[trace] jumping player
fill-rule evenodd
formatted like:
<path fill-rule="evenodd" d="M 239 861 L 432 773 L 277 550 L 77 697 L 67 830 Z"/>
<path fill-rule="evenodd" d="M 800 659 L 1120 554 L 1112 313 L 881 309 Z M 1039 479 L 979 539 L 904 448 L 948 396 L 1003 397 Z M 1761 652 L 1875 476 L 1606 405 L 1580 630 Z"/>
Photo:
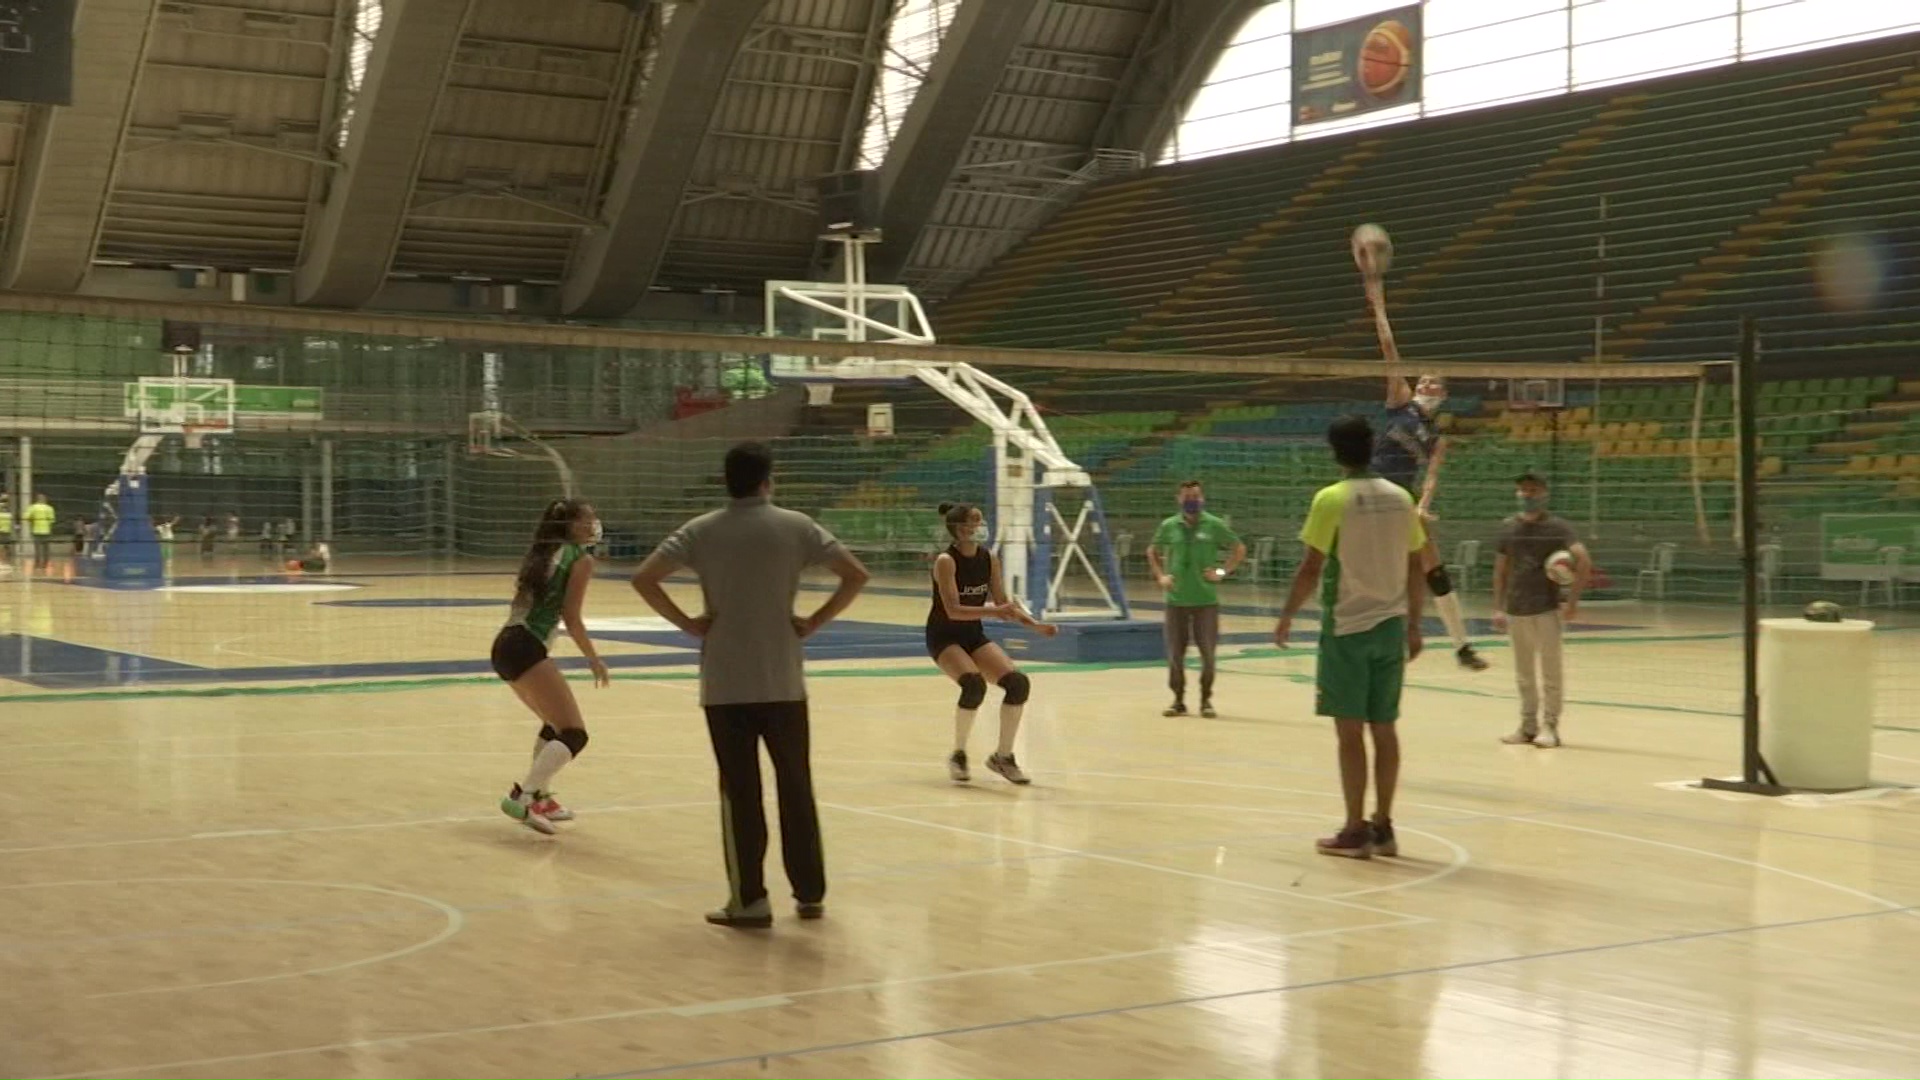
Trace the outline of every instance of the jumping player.
<path fill-rule="evenodd" d="M 1018 786 L 1031 782 L 1015 759 L 1014 743 L 1030 692 L 1030 680 L 986 634 L 981 622 L 989 617 L 1017 621 L 1051 638 L 1058 629 L 1033 619 L 1018 603 L 1008 600 L 998 562 L 986 542 L 984 519 L 980 509 L 968 504 L 941 503 L 939 511 L 953 542 L 934 559 L 932 600 L 925 631 L 928 652 L 943 672 L 961 687 L 956 710 L 954 748 L 947 763 L 951 780 L 964 783 L 971 780 L 966 746 L 979 708 L 985 700 L 989 681 L 1003 689 L 998 748 L 987 760 L 988 768 Z"/>
<path fill-rule="evenodd" d="M 1415 496 L 1420 514 L 1428 523 L 1434 520 L 1430 507 L 1446 448 L 1435 423 L 1446 396 L 1445 382 L 1436 375 L 1421 375 L 1413 387 L 1399 374 L 1390 374 L 1386 380 L 1385 421 L 1374 451 L 1372 469 L 1377 474 L 1396 483 Z M 1460 667 L 1479 672 L 1489 667 L 1469 641 L 1462 612 L 1430 531 L 1422 555 L 1422 564 L 1435 605 L 1455 647 L 1455 655 Z"/>
<path fill-rule="evenodd" d="M 609 685 L 609 673 L 589 638 L 582 619 L 583 601 L 596 564 L 588 549 L 597 539 L 598 521 L 593 507 L 578 499 L 560 499 L 549 504 L 540 519 L 534 539 L 519 568 L 510 619 L 495 637 L 490 657 L 495 672 L 542 722 L 530 770 L 500 802 L 502 813 L 542 833 L 555 833 L 554 822 L 571 820 L 574 815 L 554 798 L 549 786 L 556 773 L 583 751 L 589 740 L 580 709 L 563 674 L 549 657 L 548 644 L 561 620 L 581 653 L 588 659 L 596 688 Z"/>

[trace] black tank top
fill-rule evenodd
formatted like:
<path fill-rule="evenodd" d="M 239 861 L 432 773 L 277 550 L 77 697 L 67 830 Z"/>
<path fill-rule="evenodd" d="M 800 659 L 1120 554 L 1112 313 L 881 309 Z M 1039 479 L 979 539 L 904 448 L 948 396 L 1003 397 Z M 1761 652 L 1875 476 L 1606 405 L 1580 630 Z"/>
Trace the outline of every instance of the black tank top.
<path fill-rule="evenodd" d="M 980 545 L 972 556 L 963 555 L 955 544 L 944 552 L 954 560 L 958 601 L 963 606 L 984 607 L 990 602 L 992 559 L 991 553 L 985 545 Z M 932 605 L 928 620 L 929 627 L 942 627 L 955 625 L 956 621 L 947 617 L 936 577 L 932 587 Z"/>

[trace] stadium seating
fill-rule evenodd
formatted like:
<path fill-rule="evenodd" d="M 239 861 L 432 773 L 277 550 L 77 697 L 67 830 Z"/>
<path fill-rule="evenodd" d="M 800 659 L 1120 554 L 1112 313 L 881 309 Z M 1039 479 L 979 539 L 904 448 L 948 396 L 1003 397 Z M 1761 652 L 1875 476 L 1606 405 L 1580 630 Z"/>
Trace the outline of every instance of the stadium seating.
<path fill-rule="evenodd" d="M 1882 208 L 1896 226 L 1918 213 L 1902 193 L 1920 149 L 1905 133 L 1920 92 L 1909 41 L 1890 39 L 1408 125 L 1302 142 L 1150 172 L 1095 190 L 935 312 L 943 336 L 982 344 L 1358 356 L 1377 353 L 1345 253 L 1347 232 L 1359 221 L 1377 220 L 1393 229 L 1397 252 L 1391 295 L 1396 332 L 1408 355 L 1571 360 L 1593 355 L 1596 310 L 1604 316 L 1601 350 L 1614 357 L 1725 355 L 1732 340 L 1732 303 L 1789 319 L 1775 330 L 1794 346 L 1874 356 L 1913 338 L 1911 284 L 1897 275 L 1886 283 L 1889 318 L 1835 324 L 1802 271 L 1809 238 L 1844 206 Z M 1606 300 L 1595 301 L 1596 273 L 1605 269 Z M 1892 251 L 1888 263 L 1900 273 L 1913 261 Z M 1140 212 L 1130 227 L 1121 220 L 1122 204 Z M 1607 237 L 1604 264 L 1595 255 L 1600 235 Z"/>

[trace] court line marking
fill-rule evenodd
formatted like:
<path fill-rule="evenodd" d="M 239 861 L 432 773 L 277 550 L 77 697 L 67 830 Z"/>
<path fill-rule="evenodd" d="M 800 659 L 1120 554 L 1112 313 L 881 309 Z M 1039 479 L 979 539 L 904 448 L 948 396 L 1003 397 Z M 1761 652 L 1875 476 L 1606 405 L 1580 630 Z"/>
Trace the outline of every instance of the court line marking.
<path fill-rule="evenodd" d="M 1471 850 L 1450 839 L 1425 830 L 1402 826 L 1396 823 L 1397 831 L 1426 838 L 1448 848 L 1452 854 L 1448 863 L 1422 876 L 1386 885 L 1357 889 L 1315 897 L 1311 894 L 1297 894 L 1318 899 L 1338 899 L 1404 889 L 1432 883 L 1458 872 L 1471 862 Z M 1155 802 L 1151 801 L 1064 800 L 1036 801 L 1030 804 L 1035 807 L 1141 807 L 1167 809 L 1231 810 L 1236 812 L 1319 818 L 1324 815 L 1312 811 L 1228 804 Z M 1160 851 L 1219 845 L 1220 841 L 1204 839 L 1132 849 L 1090 854 L 1142 854 Z M 894 804 L 865 808 L 876 811 L 931 808 L 936 809 L 956 808 L 975 809 L 983 805 L 961 802 Z M 1383 865 L 1413 865 L 1395 861 L 1398 857 L 1382 857 Z M 1474 814 L 1466 823 L 1485 815 Z"/>
<path fill-rule="evenodd" d="M 1571 948 L 1510 957 L 1473 960 L 1423 967 L 1176 998 L 1153 1002 L 961 1026 L 786 1050 L 771 1050 L 728 1058 L 679 1063 L 654 1068 L 599 1074 L 593 1080 L 616 1080 L 754 1063 L 764 1069 L 769 1061 L 918 1041 L 1129 1014 L 1403 978 L 1447 974 L 1539 960 L 1554 959 L 1649 946 L 1678 943 L 1880 917 L 1895 912 L 1871 911 L 1773 923 L 1684 933 L 1625 942 Z"/>
<path fill-rule="evenodd" d="M 1639 811 L 1600 806 L 1549 808 L 1522 814 L 1482 814 L 1484 819 L 1540 825 L 1635 842 L 1742 865 L 1792 878 L 1871 901 L 1889 909 L 1914 911 L 1910 906 L 1845 885 L 1742 857 L 1630 834 L 1546 820 L 1544 815 L 1570 812 L 1635 813 Z M 1159 778 L 1176 782 L 1228 787 L 1253 787 L 1274 792 L 1325 799 L 1336 799 L 1342 797 L 1334 793 L 1276 786 L 1245 785 L 1218 781 Z M 1475 813 L 1467 809 L 1416 800 L 1402 799 L 1400 805 L 1421 807 L 1465 815 Z M 1149 778 L 1116 774 L 1087 774 L 1112 776 L 1122 779 L 1145 780 Z"/>
<path fill-rule="evenodd" d="M 384 922 L 405 917 L 362 914 L 238 924 L 184 931 L 151 931 L 70 938 L 29 946 L 0 945 L 0 954 L 23 955 L 130 941 L 174 940 Z M 1048 852 L 940 862 L 890 865 L 864 870 L 835 872 L 836 882 L 878 882 L 928 876 L 942 872 L 1071 858 L 1061 853 Z M 674 886 L 568 894 L 563 897 L 537 897 L 502 903 L 463 906 L 459 910 L 468 915 L 499 914 L 546 905 L 568 905 L 629 900 L 645 900 L 709 890 L 710 884 L 691 882 Z M 1462 869 L 1471 854 L 1459 844 L 1431 832 L 1402 825 L 1401 832 L 1429 838 L 1454 850 L 1454 861 L 1420 877 L 1385 885 L 1330 894 L 1339 898 L 1404 889 L 1431 883 Z M 1211 809 L 1318 817 L 1310 812 L 1237 804 L 1053 801 L 1035 806 L 1125 806 Z M 1270 833 L 1224 837 L 1206 837 L 1105 850 L 1110 855 L 1147 855 L 1270 838 Z M 980 805 L 959 802 L 884 804 L 872 809 L 966 808 Z M 238 838 L 276 834 L 272 829 L 242 830 L 204 835 L 208 838 Z M 1464 819 L 1436 819 L 1431 825 L 1471 823 L 1482 815 Z M 1311 831 L 1281 833 L 1285 837 L 1311 838 Z M 1422 860 L 1396 860 L 1401 865 L 1415 865 Z"/>
<path fill-rule="evenodd" d="M 399 959 L 436 947 L 459 933 L 465 927 L 465 916 L 458 908 L 434 898 L 407 891 L 354 883 L 252 878 L 162 877 L 158 878 L 90 879 L 0 885 L 0 890 L 12 890 L 87 886 L 211 884 L 216 885 L 262 885 L 330 889 L 378 894 L 403 899 L 430 907 L 440 912 L 446 922 L 439 931 L 429 938 L 398 949 L 348 962 L 296 971 L 190 984 L 157 986 L 87 995 L 90 1000 L 249 985 L 334 973 Z"/>
<path fill-rule="evenodd" d="M 306 1054 L 373 1049 L 476 1036 L 679 1014 L 682 1010 L 705 1007 L 719 1011 L 734 1011 L 743 1002 L 771 1003 L 780 999 L 764 997 L 725 999 L 704 1003 L 654 1006 L 569 1017 L 559 1017 L 330 1043 L 308 1046 L 103 1069 L 52 1076 L 45 1080 L 74 1080 L 263 1060 Z M 1167 946 L 961 971 L 937 972 L 901 978 L 873 980 L 792 991 L 780 996 L 788 1003 L 839 994 L 868 993 L 911 986 L 1003 975 L 1021 975 L 1053 969 L 1139 959 L 1181 952 L 1227 949 L 1361 932 L 1374 932 L 1422 924 L 1422 920 L 1401 916 L 1393 921 L 1210 941 L 1187 941 Z"/>
<path fill-rule="evenodd" d="M 1169 867 L 1032 840 L 976 830 L 830 802 L 821 802 L 821 807 L 1005 843 L 1011 843 L 1107 863 L 1203 881 L 1207 883 L 1251 890 L 1295 900 L 1344 907 L 1370 914 L 1411 918 L 1422 924 L 1434 921 L 1424 916 L 1406 916 L 1402 913 L 1345 900 L 1301 893 L 1296 890 Z"/>
<path fill-rule="evenodd" d="M 233 636 L 214 644 L 212 649 L 215 653 L 261 659 L 292 666 L 303 666 L 306 661 L 245 650 L 227 648 L 234 643 L 260 636 L 257 632 Z"/>

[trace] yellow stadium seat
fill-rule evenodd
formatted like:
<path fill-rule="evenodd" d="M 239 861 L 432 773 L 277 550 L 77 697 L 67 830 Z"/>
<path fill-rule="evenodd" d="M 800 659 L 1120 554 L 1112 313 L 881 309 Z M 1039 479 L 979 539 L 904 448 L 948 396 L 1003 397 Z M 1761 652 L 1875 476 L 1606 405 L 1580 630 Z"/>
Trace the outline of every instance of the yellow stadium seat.
<path fill-rule="evenodd" d="M 1870 468 L 1871 474 L 1881 476 L 1892 477 L 1898 474 L 1899 457 L 1891 453 L 1874 456 Z"/>
<path fill-rule="evenodd" d="M 1780 475 L 1783 470 L 1783 463 L 1781 458 L 1777 456 L 1764 457 L 1761 463 L 1760 473 L 1761 477 L 1772 477 Z"/>
<path fill-rule="evenodd" d="M 1904 477 L 1920 477 L 1920 454 L 1909 454 L 1900 456 L 1896 473 Z"/>

